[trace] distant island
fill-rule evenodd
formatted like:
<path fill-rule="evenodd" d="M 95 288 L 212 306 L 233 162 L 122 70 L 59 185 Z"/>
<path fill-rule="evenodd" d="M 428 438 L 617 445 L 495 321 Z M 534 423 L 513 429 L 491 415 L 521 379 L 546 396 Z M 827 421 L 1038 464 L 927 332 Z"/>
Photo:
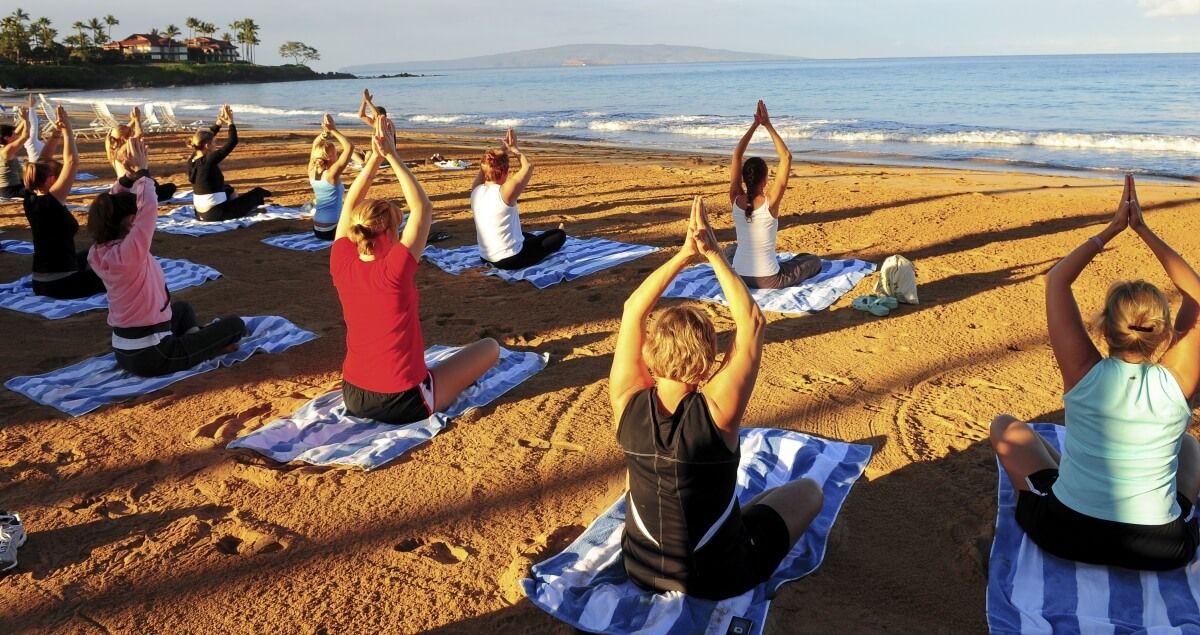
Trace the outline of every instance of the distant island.
<path fill-rule="evenodd" d="M 340 70 L 359 75 L 373 75 L 394 73 L 402 71 L 433 71 L 479 69 L 654 64 L 671 63 L 733 62 L 800 59 L 794 57 L 687 46 L 661 45 L 576 44 L 448 60 L 433 60 L 355 65 Z"/>

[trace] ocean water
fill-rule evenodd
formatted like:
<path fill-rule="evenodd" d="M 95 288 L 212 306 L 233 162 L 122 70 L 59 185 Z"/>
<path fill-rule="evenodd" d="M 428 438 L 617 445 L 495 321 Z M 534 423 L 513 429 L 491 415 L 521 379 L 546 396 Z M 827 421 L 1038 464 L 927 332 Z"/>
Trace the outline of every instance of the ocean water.
<path fill-rule="evenodd" d="M 774 123 L 798 159 L 832 158 L 936 164 L 977 162 L 1017 169 L 1058 169 L 1113 172 L 1126 170 L 1170 178 L 1200 179 L 1200 54 L 1154 54 L 842 60 L 455 71 L 427 77 L 98 91 L 55 96 L 70 101 L 103 101 L 118 109 L 149 101 L 171 101 L 181 118 L 212 120 L 220 103 L 231 103 L 240 121 L 261 128 L 315 128 L 323 112 L 332 112 L 343 122 L 353 123 L 362 87 L 368 87 L 401 127 L 424 129 L 463 127 L 502 130 L 510 126 L 532 135 L 681 150 L 729 152 L 750 123 L 756 99 L 766 100 Z M 771 152 L 766 134 L 756 137 L 751 151 Z"/>

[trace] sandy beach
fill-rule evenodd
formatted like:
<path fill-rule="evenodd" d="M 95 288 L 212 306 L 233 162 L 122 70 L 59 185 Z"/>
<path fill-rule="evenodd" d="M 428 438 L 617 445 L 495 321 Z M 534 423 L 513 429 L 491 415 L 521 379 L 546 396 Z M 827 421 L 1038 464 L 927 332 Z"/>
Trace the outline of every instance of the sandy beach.
<path fill-rule="evenodd" d="M 489 335 L 508 348 L 551 353 L 548 368 L 489 406 L 461 417 L 432 441 L 377 471 L 282 465 L 225 444 L 339 385 L 345 338 L 340 309 L 328 272 L 328 253 L 301 253 L 266 246 L 263 237 L 308 229 L 307 221 L 275 221 L 203 238 L 158 233 L 152 252 L 215 266 L 224 277 L 174 295 L 193 304 L 202 322 L 218 315 L 281 315 L 321 337 L 293 349 L 201 375 L 137 399 L 73 419 L 8 390 L 0 391 L 0 508 L 20 511 L 30 533 L 17 570 L 0 578 L 0 623 L 8 633 L 408 633 L 419 632 L 572 633 L 524 599 L 518 583 L 530 565 L 562 549 L 624 490 L 623 460 L 612 429 L 606 381 L 623 299 L 681 241 L 692 195 L 706 194 L 719 240 L 732 241 L 726 158 L 528 141 L 523 144 L 537 166 L 532 184 L 520 201 L 526 230 L 565 224 L 569 233 L 664 247 L 648 257 L 544 290 L 474 274 L 451 276 L 424 262 L 417 276 L 425 342 L 456 345 Z M 1000 411 L 1036 421 L 1062 421 L 1061 382 L 1047 342 L 1041 277 L 1056 260 L 1108 223 L 1122 188 L 1119 180 L 930 168 L 797 163 L 781 212 L 779 249 L 879 261 L 899 253 L 916 262 L 921 302 L 881 319 L 850 308 L 853 296 L 871 291 L 874 275 L 823 313 L 799 316 L 769 313 L 762 372 L 742 425 L 785 428 L 874 446 L 876 454 L 839 515 L 824 562 L 815 574 L 780 589 L 765 632 L 984 632 L 988 557 L 995 520 L 996 466 L 986 439 L 988 422 Z M 55 321 L 2 310 L 3 378 L 46 372 L 110 350 L 104 310 Z M 312 196 L 303 170 L 312 133 L 250 132 L 222 167 L 236 188 L 267 187 L 278 204 L 300 205 Z M 1138 188 L 1150 225 L 1187 258 L 1200 258 L 1200 187 L 1147 182 Z M 1132 234 L 1123 234 L 1085 271 L 1075 287 L 1085 316 L 1096 311 L 1111 280 L 1142 277 L 1171 288 L 1153 256 Z M 476 240 L 467 194 L 474 172 L 418 167 L 414 172 L 430 194 L 451 248 Z M 423 159 L 434 153 L 476 161 L 484 146 L 477 137 L 402 133 L 404 159 Z M 151 136 L 151 165 L 157 178 L 186 186 L 182 135 Z M 0 204 L 2 238 L 30 239 L 19 203 Z M 83 169 L 109 179 L 100 142 L 81 142 Z M 0 254 L 0 281 L 28 274 L 30 256 Z M 705 306 L 725 337 L 733 326 L 724 307 Z M 400 186 L 388 175 L 372 194 L 400 198 Z M 366 143 L 365 128 L 348 128 L 356 142 Z"/>

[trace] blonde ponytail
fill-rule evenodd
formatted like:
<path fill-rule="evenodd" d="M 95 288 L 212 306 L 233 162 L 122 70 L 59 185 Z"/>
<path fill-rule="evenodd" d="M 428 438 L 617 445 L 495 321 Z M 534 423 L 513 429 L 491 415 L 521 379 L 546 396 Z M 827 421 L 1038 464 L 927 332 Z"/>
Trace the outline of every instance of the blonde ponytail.
<path fill-rule="evenodd" d="M 373 242 L 382 235 L 395 234 L 399 212 L 389 200 L 368 200 L 362 202 L 352 211 L 351 224 L 348 237 L 355 243 L 361 255 L 374 255 Z"/>
<path fill-rule="evenodd" d="M 1171 323 L 1170 306 L 1166 297 L 1155 285 L 1143 280 L 1114 283 L 1107 292 L 1104 310 L 1096 319 L 1096 325 L 1107 343 L 1110 355 L 1125 353 L 1133 354 L 1148 362 L 1155 360 L 1172 343 L 1175 335 Z"/>

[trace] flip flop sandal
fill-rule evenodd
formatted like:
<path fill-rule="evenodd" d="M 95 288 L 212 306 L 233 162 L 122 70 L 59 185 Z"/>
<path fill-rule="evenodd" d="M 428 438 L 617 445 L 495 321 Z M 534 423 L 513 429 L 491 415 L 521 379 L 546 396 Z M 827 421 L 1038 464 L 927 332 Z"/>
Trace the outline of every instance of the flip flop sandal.
<path fill-rule="evenodd" d="M 898 299 L 892 296 L 874 296 L 877 298 L 877 302 L 891 310 L 898 308 L 899 303 Z"/>
<path fill-rule="evenodd" d="M 878 317 L 888 316 L 891 310 L 879 302 L 877 296 L 867 295 L 856 297 L 852 302 L 852 308 L 869 313 Z"/>

